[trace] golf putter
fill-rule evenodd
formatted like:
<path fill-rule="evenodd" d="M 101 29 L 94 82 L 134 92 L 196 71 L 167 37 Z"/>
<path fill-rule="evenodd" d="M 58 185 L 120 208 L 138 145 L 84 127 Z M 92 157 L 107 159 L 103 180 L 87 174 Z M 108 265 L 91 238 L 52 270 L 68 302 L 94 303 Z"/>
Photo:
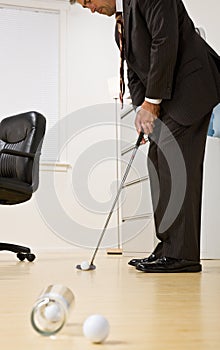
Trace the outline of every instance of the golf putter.
<path fill-rule="evenodd" d="M 88 269 L 85 270 L 92 270 L 96 269 L 96 266 L 94 264 L 94 260 L 95 258 L 103 238 L 107 227 L 113 212 L 116 204 L 118 200 L 119 196 L 124 185 L 126 179 L 130 170 L 131 166 L 136 154 L 142 140 L 144 136 L 144 134 L 145 133 L 141 132 L 138 137 L 137 141 L 134 148 L 133 149 L 132 154 L 130 160 L 128 164 L 122 180 L 118 190 L 114 201 L 112 205 L 112 207 L 107 218 L 100 237 L 98 241 L 97 246 L 91 259 L 91 261 Z M 77 265 L 76 268 L 80 270 L 82 270 L 81 265 Z"/>

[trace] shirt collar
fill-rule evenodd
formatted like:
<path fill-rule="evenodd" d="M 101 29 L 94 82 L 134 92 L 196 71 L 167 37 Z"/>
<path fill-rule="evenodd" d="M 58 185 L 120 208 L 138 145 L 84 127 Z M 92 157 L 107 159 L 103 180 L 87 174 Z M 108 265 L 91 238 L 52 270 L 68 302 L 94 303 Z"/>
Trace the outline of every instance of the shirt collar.
<path fill-rule="evenodd" d="M 123 12 L 123 4 L 122 0 L 116 0 L 116 12 Z"/>

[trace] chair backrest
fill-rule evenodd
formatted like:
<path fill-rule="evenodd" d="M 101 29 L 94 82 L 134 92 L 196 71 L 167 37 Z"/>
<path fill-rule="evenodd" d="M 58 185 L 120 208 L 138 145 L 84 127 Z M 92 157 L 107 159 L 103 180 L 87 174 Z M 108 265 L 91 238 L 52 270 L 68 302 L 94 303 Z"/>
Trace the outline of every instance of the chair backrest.
<path fill-rule="evenodd" d="M 37 112 L 32 111 L 5 118 L 0 123 L 0 177 L 11 179 L 15 179 L 30 185 L 33 192 L 37 189 L 39 181 L 39 161 L 41 148 L 43 140 L 45 134 L 46 120 L 44 116 Z"/>

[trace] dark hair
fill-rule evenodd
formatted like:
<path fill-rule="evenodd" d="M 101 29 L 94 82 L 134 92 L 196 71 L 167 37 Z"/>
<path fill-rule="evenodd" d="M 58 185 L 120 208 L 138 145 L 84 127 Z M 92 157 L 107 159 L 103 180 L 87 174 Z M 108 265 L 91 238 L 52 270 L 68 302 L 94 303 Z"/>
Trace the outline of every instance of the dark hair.
<path fill-rule="evenodd" d="M 71 5 L 77 2 L 75 1 L 77 0 L 69 0 L 69 1 Z"/>

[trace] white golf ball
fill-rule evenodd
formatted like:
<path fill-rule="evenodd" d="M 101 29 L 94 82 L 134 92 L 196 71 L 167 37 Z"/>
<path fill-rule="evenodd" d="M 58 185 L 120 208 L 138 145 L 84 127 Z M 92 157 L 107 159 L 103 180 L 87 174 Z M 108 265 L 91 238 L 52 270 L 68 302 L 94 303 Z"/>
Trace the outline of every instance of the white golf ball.
<path fill-rule="evenodd" d="M 81 266 L 81 269 L 84 270 L 88 270 L 90 266 L 90 265 L 88 261 L 83 261 L 80 266 Z"/>
<path fill-rule="evenodd" d="M 106 318 L 101 315 L 99 315 L 95 314 L 88 317 L 85 321 L 83 325 L 83 332 L 86 338 L 92 342 L 95 343 L 102 343 L 107 337 L 109 333 L 109 329 L 110 329 L 109 323 Z"/>
<path fill-rule="evenodd" d="M 44 311 L 44 315 L 47 320 L 51 322 L 58 322 L 60 320 L 61 316 L 61 310 L 60 306 L 56 303 L 54 303 L 47 306 L 46 307 Z"/>

